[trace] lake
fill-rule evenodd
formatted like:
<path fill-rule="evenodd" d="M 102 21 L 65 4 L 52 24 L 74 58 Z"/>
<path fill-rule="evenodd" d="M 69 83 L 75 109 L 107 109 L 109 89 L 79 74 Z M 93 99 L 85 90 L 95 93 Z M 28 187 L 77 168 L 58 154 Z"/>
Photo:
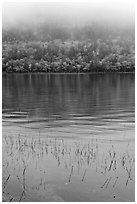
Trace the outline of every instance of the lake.
<path fill-rule="evenodd" d="M 112 74 L 2 74 L 2 110 L 3 154 L 2 169 L 3 177 L 2 181 L 3 185 L 3 201 L 35 201 L 39 202 L 44 201 L 71 201 L 76 202 L 84 201 L 96 202 L 119 201 L 135 201 L 135 78 L 134 74 L 126 74 L 114 73 Z"/>

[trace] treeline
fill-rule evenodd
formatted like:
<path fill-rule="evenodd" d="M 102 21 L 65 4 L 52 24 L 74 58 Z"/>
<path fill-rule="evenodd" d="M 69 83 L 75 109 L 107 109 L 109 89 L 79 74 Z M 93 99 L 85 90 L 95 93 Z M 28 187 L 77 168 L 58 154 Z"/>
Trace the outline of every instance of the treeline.
<path fill-rule="evenodd" d="M 93 72 L 97 71 L 101 72 L 108 71 L 119 71 L 126 72 L 135 70 L 135 62 L 134 55 L 135 57 L 134 44 L 134 29 L 106 28 L 108 27 L 96 25 L 80 27 L 73 27 L 62 25 L 52 25 L 47 24 L 46 26 L 40 25 L 36 28 L 12 28 L 7 30 L 3 28 L 3 33 L 2 38 L 3 42 L 2 59 L 2 67 L 3 71 L 10 72 Z"/>

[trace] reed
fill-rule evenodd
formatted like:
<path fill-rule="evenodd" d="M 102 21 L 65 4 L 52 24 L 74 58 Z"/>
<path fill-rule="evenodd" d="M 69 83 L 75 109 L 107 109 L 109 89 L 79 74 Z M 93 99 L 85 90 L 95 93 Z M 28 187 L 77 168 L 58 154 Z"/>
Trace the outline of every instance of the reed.
<path fill-rule="evenodd" d="M 101 149 L 102 145 L 99 140 L 80 141 L 78 142 L 74 141 L 70 141 L 59 139 L 51 139 L 40 137 L 30 137 L 19 135 L 12 138 L 7 136 L 3 138 L 3 195 L 7 194 L 8 185 L 10 180 L 17 178 L 18 184 L 21 187 L 22 191 L 18 197 L 18 201 L 23 201 L 27 199 L 28 186 L 33 189 L 37 186 L 37 190 L 40 190 L 41 188 L 46 189 L 48 178 L 46 175 L 48 175 L 49 171 L 50 164 L 45 164 L 46 158 L 50 158 L 56 167 L 62 171 L 62 175 L 67 173 L 67 178 L 64 178 L 64 183 L 68 182 L 70 185 L 72 181 L 75 181 L 75 174 L 80 182 L 88 181 L 88 175 L 90 175 L 90 170 L 94 171 L 97 176 L 102 174 L 102 178 L 105 179 L 104 183 L 99 185 L 101 185 L 101 189 L 108 188 L 108 186 L 112 186 L 113 188 L 117 188 L 120 182 L 125 183 L 125 187 L 135 180 L 133 180 L 132 170 L 133 170 L 135 160 L 130 147 L 130 143 L 125 150 L 120 155 L 114 145 L 107 144 L 107 148 Z M 37 182 L 34 184 L 30 184 L 27 180 L 29 171 L 33 167 L 33 172 L 36 172 L 37 176 Z M 120 181 L 121 177 L 119 172 L 123 172 L 125 180 L 121 180 Z M 12 195 L 8 200 L 14 201 L 14 197 Z M 41 183 L 41 179 L 43 180 Z"/>

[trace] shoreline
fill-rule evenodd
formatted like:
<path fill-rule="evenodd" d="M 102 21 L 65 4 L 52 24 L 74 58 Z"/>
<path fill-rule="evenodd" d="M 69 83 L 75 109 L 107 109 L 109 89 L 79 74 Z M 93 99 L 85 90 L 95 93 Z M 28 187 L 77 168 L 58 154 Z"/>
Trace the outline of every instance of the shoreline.
<path fill-rule="evenodd" d="M 79 75 L 84 74 L 84 75 L 87 74 L 135 74 L 135 71 L 131 72 L 133 71 L 124 72 L 116 71 L 111 71 L 97 72 L 4 72 L 3 70 L 2 75 L 6 74 L 10 75 L 8 74 L 20 74 L 18 75 L 22 74 L 21 75 L 25 74 L 29 75 L 30 74 L 35 74 L 33 75 L 37 74 L 35 75 L 40 74 L 41 74 L 45 75 L 43 74 L 50 75 L 52 74 L 55 75 L 53 74 L 57 75 L 59 74 L 64 75 L 68 75 L 68 74 L 72 75 L 75 74 L 73 75 L 78 74 L 78 75 L 81 74 Z"/>

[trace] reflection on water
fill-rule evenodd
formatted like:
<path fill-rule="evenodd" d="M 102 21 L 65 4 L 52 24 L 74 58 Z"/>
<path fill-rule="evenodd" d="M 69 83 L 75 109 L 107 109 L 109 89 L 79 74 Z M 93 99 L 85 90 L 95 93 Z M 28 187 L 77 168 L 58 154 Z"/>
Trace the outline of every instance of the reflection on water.
<path fill-rule="evenodd" d="M 134 75 L 81 75 L 20 75 L 15 75 L 3 75 L 3 109 L 27 110 L 31 116 L 49 117 L 53 116 L 54 117 L 68 118 L 68 116 L 79 115 L 88 115 L 93 116 L 100 115 L 107 110 L 112 110 L 117 109 L 122 111 L 123 109 L 130 108 L 134 106 Z"/>
<path fill-rule="evenodd" d="M 135 82 L 133 74 L 96 74 L 92 75 L 84 74 L 46 74 L 34 74 L 24 75 L 12 74 L 10 75 L 3 75 L 2 81 L 3 91 L 3 186 L 3 196 L 5 200 L 10 201 L 108 201 L 134 201 L 134 109 L 135 105 L 134 100 L 135 95 L 134 90 Z"/>

